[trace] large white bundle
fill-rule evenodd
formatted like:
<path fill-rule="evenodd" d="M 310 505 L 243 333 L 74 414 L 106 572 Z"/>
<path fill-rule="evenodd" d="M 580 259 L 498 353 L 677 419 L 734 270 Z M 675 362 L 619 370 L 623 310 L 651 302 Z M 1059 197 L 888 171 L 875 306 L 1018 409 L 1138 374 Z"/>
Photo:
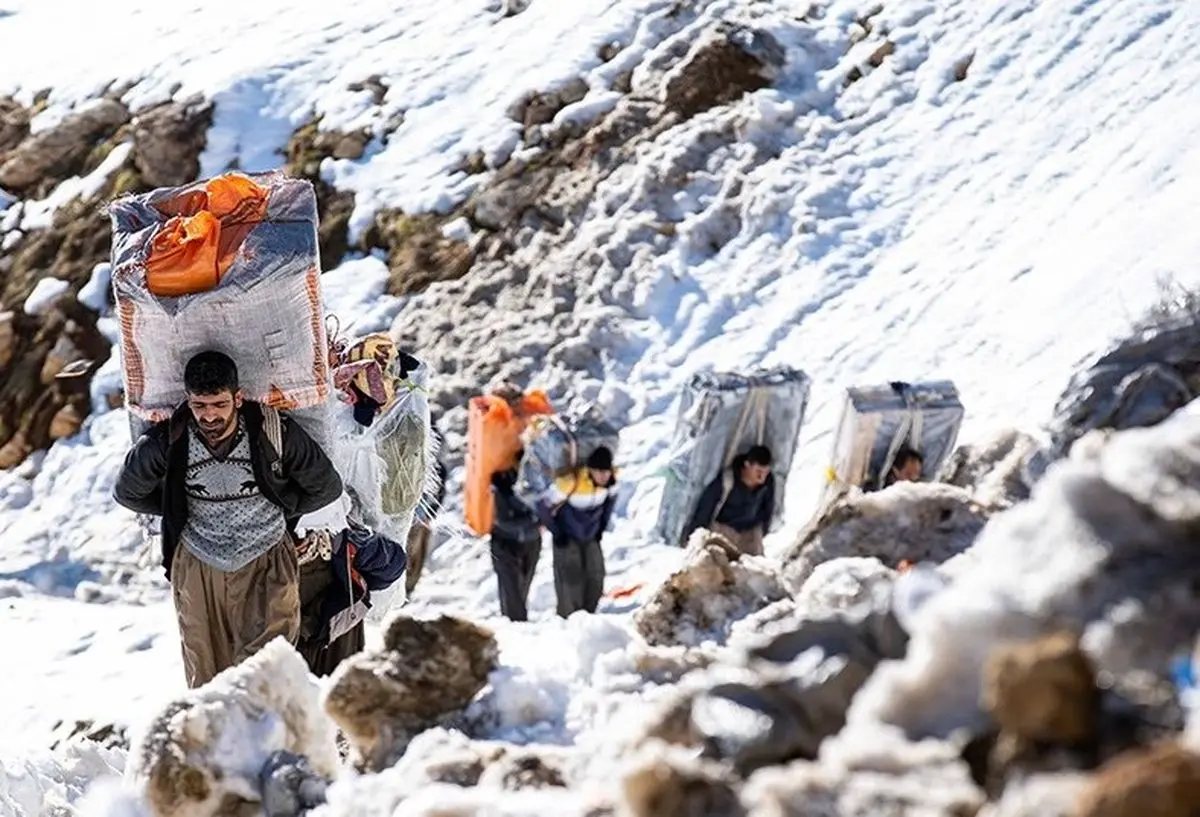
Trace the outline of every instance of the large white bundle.
<path fill-rule="evenodd" d="M 109 207 L 113 228 L 113 288 L 120 325 L 126 402 L 131 413 L 147 423 L 163 419 L 186 398 L 182 375 L 188 358 L 203 350 L 220 350 L 238 364 L 240 382 L 247 398 L 280 409 L 291 410 L 326 451 L 332 440 L 328 409 L 331 390 L 326 334 L 323 319 L 318 255 L 316 198 L 311 184 L 275 173 L 248 177 L 266 195 L 265 206 L 249 217 L 237 211 L 221 219 L 220 250 L 228 256 L 214 288 L 170 297 L 152 292 L 147 269 L 157 240 L 182 220 L 218 210 L 216 180 L 119 199 Z"/>

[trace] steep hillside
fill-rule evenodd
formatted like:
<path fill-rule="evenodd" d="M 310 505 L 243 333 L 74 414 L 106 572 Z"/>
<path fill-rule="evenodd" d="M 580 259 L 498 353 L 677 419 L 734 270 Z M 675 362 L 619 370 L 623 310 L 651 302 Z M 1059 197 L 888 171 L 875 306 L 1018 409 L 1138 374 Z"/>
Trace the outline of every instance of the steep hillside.
<path fill-rule="evenodd" d="M 0 650 L 20 657 L 0 699 L 1 753 L 32 758 L 60 717 L 132 722 L 178 690 L 178 656 L 167 592 L 130 516 L 107 498 L 128 438 L 106 305 L 107 197 L 236 168 L 285 167 L 318 183 L 328 305 L 349 328 L 386 328 L 436 368 L 435 396 L 454 456 L 461 456 L 465 398 L 500 377 L 599 400 L 621 424 L 625 490 L 608 544 L 610 587 L 646 586 L 641 596 L 604 602 L 600 615 L 562 622 L 553 617 L 549 558 L 538 567 L 530 625 L 496 624 L 502 670 L 472 736 L 583 747 L 598 745 L 623 704 L 659 694 L 626 681 L 638 635 L 628 617 L 682 558 L 650 537 L 676 393 L 697 369 L 788 363 L 814 375 L 814 397 L 788 493 L 788 529 L 768 540 L 768 555 L 783 554 L 813 508 L 843 387 L 859 381 L 953 378 L 968 408 L 967 441 L 1003 424 L 1037 430 L 1075 363 L 1121 329 L 1151 301 L 1159 274 L 1190 280 L 1197 242 L 1189 225 L 1200 201 L 1200 110 L 1192 51 L 1200 42 L 1200 8 L 1167 0 L 1084 0 L 1080 3 L 832 0 L 756 3 L 715 0 L 552 0 L 318 4 L 254 2 L 135 4 L 128 14 L 56 0 L 5 0 L 0 22 L 0 462 L 0 510 L 0 595 L 6 608 Z M 485 547 L 448 521 L 413 612 L 494 618 L 495 594 Z M 75 801 L 68 761 L 55 767 L 28 762 L 56 798 Z M 56 370 L 73 359 L 89 360 L 81 379 L 53 381 Z M 29 788 L 13 802 L 49 796 Z"/>

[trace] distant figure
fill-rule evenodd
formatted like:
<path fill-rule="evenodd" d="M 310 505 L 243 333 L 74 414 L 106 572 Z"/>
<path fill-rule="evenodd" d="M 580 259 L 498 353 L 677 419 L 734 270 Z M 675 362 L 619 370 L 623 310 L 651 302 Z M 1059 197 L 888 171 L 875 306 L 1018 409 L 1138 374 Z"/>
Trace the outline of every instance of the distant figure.
<path fill-rule="evenodd" d="M 616 497 L 613 455 L 608 447 L 599 447 L 590 455 L 584 467 L 557 480 L 538 506 L 553 540 L 553 563 L 558 615 L 564 618 L 579 610 L 595 613 L 603 591 L 605 567 L 601 541 L 610 520 Z"/>
<path fill-rule="evenodd" d="M 521 501 L 513 492 L 519 472 L 515 466 L 508 470 L 495 473 L 491 481 L 491 490 L 494 497 L 495 511 L 490 539 L 490 554 L 497 578 L 501 613 L 512 621 L 528 621 L 527 600 L 542 547 L 542 528 L 537 513 Z"/>
<path fill-rule="evenodd" d="M 132 511 L 162 516 L 163 564 L 171 584 L 181 638 L 185 674 L 189 688 L 201 686 L 223 670 L 241 662 L 279 635 L 295 645 L 300 625 L 299 565 L 293 535 L 298 518 L 330 505 L 342 495 L 343 483 L 326 454 L 290 416 L 244 399 L 235 362 L 221 352 L 207 351 L 190 358 L 183 373 L 187 400 L 172 415 L 141 436 L 128 453 L 114 489 L 115 500 Z"/>
<path fill-rule="evenodd" d="M 921 454 L 910 446 L 903 446 L 898 451 L 885 482 L 885 487 L 898 482 L 908 481 L 913 482 L 921 481 L 923 473 L 924 460 Z"/>
<path fill-rule="evenodd" d="M 758 445 L 734 459 L 730 466 L 713 480 L 701 495 L 683 538 L 684 545 L 697 528 L 706 528 L 725 537 L 741 551 L 749 555 L 763 555 L 763 538 L 770 526 L 775 504 L 775 482 L 771 470 L 772 454 L 766 446 Z"/>

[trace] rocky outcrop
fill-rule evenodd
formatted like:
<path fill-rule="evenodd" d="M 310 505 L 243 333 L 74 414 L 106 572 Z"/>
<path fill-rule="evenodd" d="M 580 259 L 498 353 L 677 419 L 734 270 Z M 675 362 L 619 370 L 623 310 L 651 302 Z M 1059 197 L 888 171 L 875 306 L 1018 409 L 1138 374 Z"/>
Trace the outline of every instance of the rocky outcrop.
<path fill-rule="evenodd" d="M 83 105 L 56 125 L 25 138 L 6 155 L 0 167 L 0 186 L 23 197 L 42 198 L 61 181 L 82 171 L 94 146 L 116 133 L 119 128 L 130 121 L 131 113 L 122 102 L 106 98 L 102 98 Z"/>
<path fill-rule="evenodd" d="M 634 623 L 640 635 L 651 645 L 697 645 L 708 640 L 723 641 L 734 621 L 785 597 L 786 593 L 776 569 L 764 559 L 746 555 L 719 535 L 702 530 L 694 534 L 684 555 L 684 566 L 671 576 L 635 614 Z"/>
<path fill-rule="evenodd" d="M 662 93 L 665 108 L 686 120 L 714 107 L 732 102 L 745 94 L 769 86 L 786 59 L 783 48 L 771 34 L 742 26 L 720 25 L 695 44 L 687 56 L 666 76 Z"/>
<path fill-rule="evenodd" d="M 1029 498 L 1033 486 L 1046 470 L 1047 456 L 1038 442 L 1032 436 L 1010 428 L 977 442 L 960 446 L 949 456 L 942 467 L 937 480 L 969 491 L 975 500 L 990 509 L 1004 509 Z"/>
<path fill-rule="evenodd" d="M 784 557 L 784 573 L 791 587 L 797 590 L 802 587 L 817 566 L 832 559 L 848 557 L 874 557 L 890 568 L 898 568 L 902 562 L 943 562 L 966 550 L 983 528 L 989 513 L 963 489 L 939 483 L 899 483 L 881 491 L 870 493 L 853 493 L 839 499 L 829 506 L 803 531 Z"/>
<path fill-rule="evenodd" d="M 462 619 L 446 616 L 427 622 L 400 616 L 389 622 L 381 651 L 361 653 L 343 662 L 335 672 L 325 698 L 325 709 L 341 728 L 350 742 L 353 759 L 361 767 L 377 771 L 395 762 L 416 734 L 438 724 L 443 718 L 462 711 L 486 685 L 490 673 L 497 667 L 498 649 L 492 632 Z"/>
<path fill-rule="evenodd" d="M 140 112 L 134 119 L 132 126 L 133 144 L 132 164 L 145 188 L 182 186 L 196 179 L 200 172 L 200 156 L 206 144 L 208 130 L 212 123 L 213 105 L 199 96 L 180 102 L 172 102 Z"/>
<path fill-rule="evenodd" d="M 1125 754 L 1109 763 L 1085 785 L 1069 817 L 1188 817 L 1200 812 L 1200 756 L 1173 742 L 1167 742 L 1151 748 Z"/>
<path fill-rule="evenodd" d="M 318 214 L 320 221 L 318 235 L 322 270 L 329 270 L 339 265 L 349 249 L 349 222 L 354 206 L 354 194 L 348 191 L 339 191 L 322 179 L 320 168 L 326 158 L 357 159 L 362 157 L 372 135 L 365 131 L 346 133 L 334 130 L 322 130 L 318 116 L 296 130 L 285 149 L 285 172 L 294 177 L 307 179 L 313 184 L 317 196 Z M 359 90 L 369 90 L 368 85 L 363 84 Z"/>

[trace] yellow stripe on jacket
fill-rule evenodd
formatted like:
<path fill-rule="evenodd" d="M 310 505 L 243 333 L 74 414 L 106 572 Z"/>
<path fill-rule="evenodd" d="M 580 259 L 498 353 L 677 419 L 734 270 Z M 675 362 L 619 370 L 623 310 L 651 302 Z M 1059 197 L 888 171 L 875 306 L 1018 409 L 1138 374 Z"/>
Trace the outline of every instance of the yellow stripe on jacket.
<path fill-rule="evenodd" d="M 610 494 L 610 488 L 598 486 L 594 483 L 587 468 L 580 468 L 576 472 L 563 475 L 557 478 L 546 494 L 546 499 L 552 506 L 567 502 L 572 506 L 582 509 L 588 509 L 602 506 Z"/>

